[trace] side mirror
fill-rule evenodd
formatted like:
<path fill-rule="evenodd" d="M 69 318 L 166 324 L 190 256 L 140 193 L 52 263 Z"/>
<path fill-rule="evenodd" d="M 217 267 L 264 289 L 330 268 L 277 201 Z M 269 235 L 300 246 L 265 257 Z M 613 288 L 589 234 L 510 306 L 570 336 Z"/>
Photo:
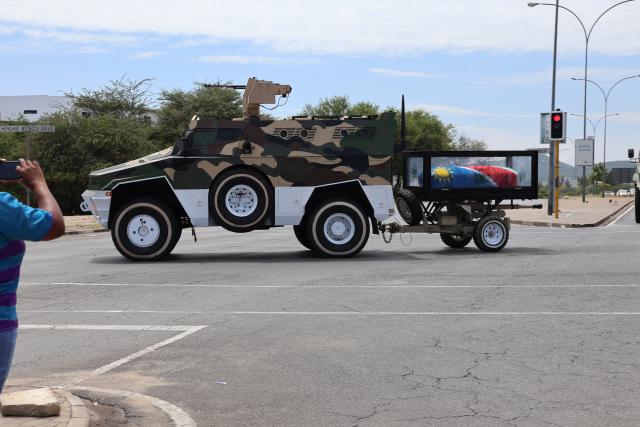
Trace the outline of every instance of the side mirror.
<path fill-rule="evenodd" d="M 635 158 L 635 156 L 634 149 L 628 149 L 628 158 L 631 159 Z"/>

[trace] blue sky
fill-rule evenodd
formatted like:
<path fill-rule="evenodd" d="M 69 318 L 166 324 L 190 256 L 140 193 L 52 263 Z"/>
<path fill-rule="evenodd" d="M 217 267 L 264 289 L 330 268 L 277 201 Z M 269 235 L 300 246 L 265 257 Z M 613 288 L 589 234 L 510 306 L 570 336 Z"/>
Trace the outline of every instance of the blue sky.
<path fill-rule="evenodd" d="M 45 3 L 36 0 L 0 1 L 0 95 L 57 94 L 63 91 L 97 87 L 126 73 L 132 79 L 155 77 L 155 88 L 190 88 L 194 81 L 228 80 L 243 84 L 250 75 L 293 85 L 292 95 L 286 106 L 274 112 L 280 117 L 298 113 L 306 103 L 316 102 L 323 97 L 346 93 L 353 101 L 370 100 L 382 106 L 399 105 L 400 95 L 406 94 L 408 108 L 423 108 L 454 124 L 465 135 L 485 140 L 491 149 L 518 149 L 539 146 L 539 112 L 550 109 L 553 8 L 545 6 L 529 8 L 524 0 L 470 0 L 336 1 L 275 0 L 268 2 L 241 0 L 230 2 L 187 0 L 180 2 L 141 0 L 98 2 L 74 0 L 52 0 Z M 622 77 L 640 73 L 640 0 L 619 6 L 604 17 L 594 30 L 590 50 L 590 78 L 607 87 Z M 571 81 L 570 76 L 582 77 L 584 62 L 584 37 L 576 19 L 564 11 L 560 20 L 557 105 L 569 112 L 582 114 L 582 83 Z M 607 159 L 624 159 L 628 147 L 640 148 L 640 77 L 617 86 L 610 99 L 608 112 L 621 114 L 608 120 Z M 603 10 L 617 2 L 602 0 L 562 0 L 561 4 L 574 10 L 588 26 Z M 588 114 L 595 122 L 604 112 L 602 94 L 589 86 Z M 582 137 L 582 118 L 572 118 L 569 123 L 569 136 Z M 596 158 L 601 160 L 603 123 L 597 131 Z M 573 163 L 573 150 L 570 142 L 561 152 L 562 160 Z"/>

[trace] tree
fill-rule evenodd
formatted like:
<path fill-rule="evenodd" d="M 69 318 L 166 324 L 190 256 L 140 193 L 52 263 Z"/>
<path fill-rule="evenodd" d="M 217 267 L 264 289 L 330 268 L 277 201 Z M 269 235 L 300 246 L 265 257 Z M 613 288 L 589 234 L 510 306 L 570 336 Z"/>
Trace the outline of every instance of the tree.
<path fill-rule="evenodd" d="M 301 114 L 305 116 L 351 116 L 374 115 L 379 114 L 380 108 L 377 104 L 365 101 L 354 104 L 351 104 L 348 96 L 342 95 L 321 99 L 316 105 L 306 104 Z"/>
<path fill-rule="evenodd" d="M 601 162 L 593 166 L 591 175 L 590 175 L 589 179 L 590 181 L 595 183 L 599 182 L 603 182 L 604 168 L 604 164 Z"/>
<path fill-rule="evenodd" d="M 464 135 L 460 135 L 457 140 L 457 141 L 453 143 L 453 149 L 460 151 L 487 151 L 487 145 L 484 141 L 470 138 Z"/>
<path fill-rule="evenodd" d="M 150 87 L 151 83 L 154 79 L 147 78 L 139 81 L 131 80 L 124 76 L 119 79 L 111 81 L 106 85 L 96 90 L 92 90 L 84 88 L 77 95 L 71 92 L 64 95 L 72 99 L 72 108 L 89 115 L 113 115 L 121 117 L 132 117 L 141 118 L 151 110 L 151 100 Z"/>
<path fill-rule="evenodd" d="M 406 112 L 406 131 L 407 149 L 412 150 L 447 150 L 453 148 L 453 141 L 456 131 L 453 125 L 444 123 L 435 115 L 427 112 L 421 109 Z"/>
<path fill-rule="evenodd" d="M 170 146 L 183 134 L 193 116 L 198 116 L 202 118 L 219 119 L 228 119 L 242 117 L 242 103 L 240 95 L 236 90 L 225 88 L 197 86 L 194 90 L 186 91 L 177 89 L 173 90 L 162 90 L 160 96 L 161 106 L 157 113 L 158 122 L 153 138 L 162 146 Z"/>

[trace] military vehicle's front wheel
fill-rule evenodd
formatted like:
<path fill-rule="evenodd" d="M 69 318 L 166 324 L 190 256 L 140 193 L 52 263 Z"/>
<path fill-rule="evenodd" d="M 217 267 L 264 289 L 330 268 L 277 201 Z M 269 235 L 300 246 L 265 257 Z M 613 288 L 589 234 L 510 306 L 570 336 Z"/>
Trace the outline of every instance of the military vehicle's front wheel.
<path fill-rule="evenodd" d="M 249 169 L 238 169 L 225 172 L 216 180 L 211 196 L 211 211 L 217 224 L 230 231 L 237 232 L 246 232 L 254 230 L 264 224 L 271 210 L 272 202 L 272 191 L 269 183 L 256 171 Z"/>
<path fill-rule="evenodd" d="M 369 223 L 363 209 L 356 203 L 350 200 L 340 199 L 334 199 L 319 203 L 313 208 L 306 219 L 305 229 L 307 240 L 316 253 L 329 257 L 350 257 L 360 252 L 367 242 L 370 231 Z"/>
<path fill-rule="evenodd" d="M 174 213 L 166 204 L 154 199 L 145 199 L 130 202 L 126 204 L 115 214 L 111 231 L 113 241 L 118 251 L 128 259 L 136 261 L 161 259 L 165 257 L 173 250 L 179 239 L 182 231 Z"/>

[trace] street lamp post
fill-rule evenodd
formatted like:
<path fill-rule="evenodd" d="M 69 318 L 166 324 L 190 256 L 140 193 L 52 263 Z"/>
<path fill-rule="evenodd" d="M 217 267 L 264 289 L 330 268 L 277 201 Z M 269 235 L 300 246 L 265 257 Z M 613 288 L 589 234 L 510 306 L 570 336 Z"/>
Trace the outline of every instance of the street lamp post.
<path fill-rule="evenodd" d="M 625 3 L 631 2 L 635 0 L 625 0 L 617 3 L 602 12 L 594 22 L 588 31 L 587 30 L 583 22 L 575 12 L 564 6 L 559 5 L 559 1 L 555 4 L 551 3 L 533 2 L 528 3 L 528 7 L 534 7 L 539 5 L 552 6 L 556 6 L 556 34 L 557 32 L 557 16 L 558 8 L 564 9 L 573 15 L 579 22 L 583 30 L 585 37 L 585 57 L 584 78 L 585 82 L 584 87 L 584 106 L 583 113 L 584 117 L 583 126 L 583 138 L 586 139 L 587 93 L 588 65 L 588 49 L 592 33 L 596 25 L 601 19 L 603 16 L 614 8 Z"/>
<path fill-rule="evenodd" d="M 636 75 L 628 76 L 619 80 L 612 85 L 606 92 L 599 84 L 589 79 L 585 80 L 585 84 L 588 82 L 596 86 L 601 92 L 604 98 L 605 109 L 604 122 L 603 156 L 603 185 L 602 196 L 604 199 L 604 192 L 605 190 L 604 185 L 606 182 L 606 153 L 607 131 L 607 117 L 612 116 L 607 114 L 608 110 L 608 101 L 610 96 L 613 89 L 621 83 L 628 80 L 635 78 L 639 78 L 640 74 Z M 584 79 L 572 78 L 572 80 L 579 81 Z"/>
<path fill-rule="evenodd" d="M 591 125 L 593 129 L 593 138 L 595 138 L 598 125 L 604 120 L 608 117 L 613 116 L 618 116 L 620 113 L 615 113 L 606 115 L 602 117 L 594 124 L 592 120 L 585 116 L 578 114 L 571 113 L 570 115 L 578 117 L 582 117 L 587 119 Z M 583 178 L 582 200 L 583 204 L 586 200 L 586 166 L 582 166 Z"/>

